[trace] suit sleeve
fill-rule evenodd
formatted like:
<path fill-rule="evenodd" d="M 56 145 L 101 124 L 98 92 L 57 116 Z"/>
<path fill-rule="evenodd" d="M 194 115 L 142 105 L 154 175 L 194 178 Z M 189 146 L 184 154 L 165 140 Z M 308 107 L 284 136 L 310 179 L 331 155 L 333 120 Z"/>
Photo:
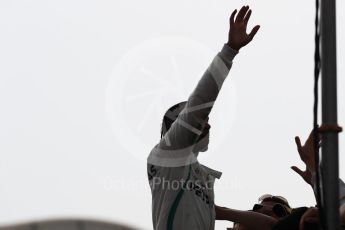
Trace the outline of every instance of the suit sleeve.
<path fill-rule="evenodd" d="M 148 163 L 166 167 L 175 167 L 184 166 L 196 162 L 197 155 L 192 152 L 194 146 L 199 136 L 202 132 L 202 127 L 205 123 L 210 113 L 225 79 L 230 71 L 234 57 L 237 55 L 238 51 L 234 50 L 225 44 L 220 52 L 215 57 L 199 81 L 194 90 L 189 97 L 186 105 L 166 134 L 152 150 L 148 158 Z"/>

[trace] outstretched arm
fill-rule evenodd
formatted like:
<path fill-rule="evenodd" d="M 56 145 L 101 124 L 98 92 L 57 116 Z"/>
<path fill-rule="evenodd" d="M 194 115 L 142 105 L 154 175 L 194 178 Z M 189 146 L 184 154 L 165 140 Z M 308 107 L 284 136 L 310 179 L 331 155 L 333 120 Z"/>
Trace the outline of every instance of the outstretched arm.
<path fill-rule="evenodd" d="M 174 167 L 190 164 L 197 159 L 192 152 L 194 146 L 198 138 L 201 134 L 210 112 L 222 86 L 224 81 L 227 76 L 232 65 L 233 59 L 241 48 L 248 44 L 252 40 L 259 28 L 257 25 L 248 35 L 246 32 L 247 24 L 251 14 L 251 11 L 248 6 L 243 6 L 236 17 L 237 9 L 232 13 L 230 19 L 230 24 L 229 37 L 228 41 L 214 59 L 198 83 L 196 87 L 188 99 L 186 106 L 156 147 L 152 151 L 148 159 L 148 163 L 161 166 Z"/>
<path fill-rule="evenodd" d="M 216 214 L 216 219 L 219 220 L 227 220 L 232 222 L 239 223 L 253 230 L 260 230 L 271 229 L 272 227 L 277 221 L 275 218 L 259 213 L 251 211 L 242 211 L 223 207 L 217 206 L 215 206 Z"/>

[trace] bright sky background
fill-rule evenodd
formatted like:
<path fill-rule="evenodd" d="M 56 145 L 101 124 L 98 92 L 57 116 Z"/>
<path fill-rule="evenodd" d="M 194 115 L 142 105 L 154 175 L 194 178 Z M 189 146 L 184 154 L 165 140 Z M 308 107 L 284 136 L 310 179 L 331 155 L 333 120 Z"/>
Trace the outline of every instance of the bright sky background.
<path fill-rule="evenodd" d="M 0 225 L 35 219 L 62 217 L 89 217 L 125 223 L 145 229 L 151 229 L 151 197 L 146 175 L 146 156 L 159 139 L 160 123 L 165 110 L 173 104 L 187 98 L 203 72 L 227 39 L 229 16 L 233 9 L 249 3 L 253 10 L 249 28 L 260 23 L 261 28 L 253 42 L 241 50 L 225 83 L 210 117 L 211 134 L 209 151 L 200 155 L 200 162 L 224 173 L 216 185 L 216 204 L 239 209 L 249 209 L 263 193 L 279 194 L 288 198 L 292 206 L 314 205 L 313 191 L 289 167 L 293 165 L 303 166 L 295 149 L 294 136 L 299 134 L 304 142 L 312 126 L 314 27 L 314 1 L 239 1 L 183 0 L 167 1 L 149 0 L 83 1 L 79 0 L 39 1 L 22 1 L 2 0 L 0 5 Z M 345 21 L 345 1 L 337 1 L 338 39 L 338 84 L 339 124 L 345 125 L 344 53 L 345 28 L 341 23 Z M 344 150 L 345 134 L 340 134 L 340 176 L 345 179 Z M 216 224 L 217 230 L 233 224 L 224 222 Z"/>

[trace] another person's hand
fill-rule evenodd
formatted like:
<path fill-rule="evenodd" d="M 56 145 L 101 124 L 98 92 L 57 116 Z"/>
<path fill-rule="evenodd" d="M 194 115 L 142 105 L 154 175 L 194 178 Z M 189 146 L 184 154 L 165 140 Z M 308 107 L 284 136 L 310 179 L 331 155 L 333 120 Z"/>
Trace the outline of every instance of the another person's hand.
<path fill-rule="evenodd" d="M 295 140 L 297 147 L 297 149 L 301 159 L 305 164 L 307 168 L 303 171 L 297 167 L 292 165 L 291 169 L 293 170 L 301 176 L 308 184 L 312 185 L 312 174 L 315 173 L 315 157 L 314 136 L 314 132 L 312 131 L 309 136 L 304 145 L 302 146 L 300 139 L 297 135 L 295 138 Z M 318 143 L 321 139 L 323 131 L 324 132 L 341 132 L 342 128 L 338 126 L 334 125 L 322 125 L 318 130 Z"/>
<path fill-rule="evenodd" d="M 232 48 L 238 51 L 240 49 L 249 43 L 254 37 L 258 30 L 259 30 L 260 26 L 258 25 L 253 28 L 249 34 L 248 35 L 246 31 L 248 22 L 252 12 L 249 8 L 249 6 L 243 6 L 240 10 L 235 18 L 237 11 L 238 10 L 234 10 L 230 18 L 230 28 L 228 42 L 227 44 Z"/>
<path fill-rule="evenodd" d="M 301 176 L 306 183 L 312 186 L 312 175 L 311 173 L 307 168 L 303 171 L 296 166 L 292 166 L 291 169 L 293 170 Z"/>
<path fill-rule="evenodd" d="M 312 131 L 309 136 L 304 145 L 302 146 L 300 139 L 297 135 L 295 138 L 295 144 L 296 142 L 298 152 L 301 159 L 305 164 L 307 168 L 303 171 L 297 167 L 292 165 L 291 169 L 295 171 L 297 173 L 304 179 L 306 183 L 312 185 L 312 175 L 315 171 L 315 161 L 314 152 L 315 152 L 314 148 L 314 144 L 313 139 L 314 141 L 314 135 L 313 131 Z"/>

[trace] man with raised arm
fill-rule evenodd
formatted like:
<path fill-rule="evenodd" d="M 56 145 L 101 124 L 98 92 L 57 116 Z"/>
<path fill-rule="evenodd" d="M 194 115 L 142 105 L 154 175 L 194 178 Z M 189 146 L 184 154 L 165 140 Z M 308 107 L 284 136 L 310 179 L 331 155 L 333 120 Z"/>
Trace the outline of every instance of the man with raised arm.
<path fill-rule="evenodd" d="M 210 125 L 208 123 L 208 117 L 224 81 L 229 73 L 234 58 L 242 47 L 246 46 L 253 38 L 259 29 L 259 26 L 255 26 L 248 35 L 246 31 L 248 22 L 251 15 L 251 11 L 248 6 L 242 6 L 236 17 L 237 9 L 230 15 L 230 28 L 227 42 L 213 60 L 186 102 L 179 103 L 171 107 L 166 113 L 163 119 L 160 142 L 152 149 L 147 161 L 147 170 L 152 196 L 152 217 L 154 230 L 214 230 L 216 215 L 214 200 L 213 184 L 216 178 L 220 178 L 221 173 L 198 163 L 197 157 L 199 152 L 205 152 L 208 146 Z"/>

